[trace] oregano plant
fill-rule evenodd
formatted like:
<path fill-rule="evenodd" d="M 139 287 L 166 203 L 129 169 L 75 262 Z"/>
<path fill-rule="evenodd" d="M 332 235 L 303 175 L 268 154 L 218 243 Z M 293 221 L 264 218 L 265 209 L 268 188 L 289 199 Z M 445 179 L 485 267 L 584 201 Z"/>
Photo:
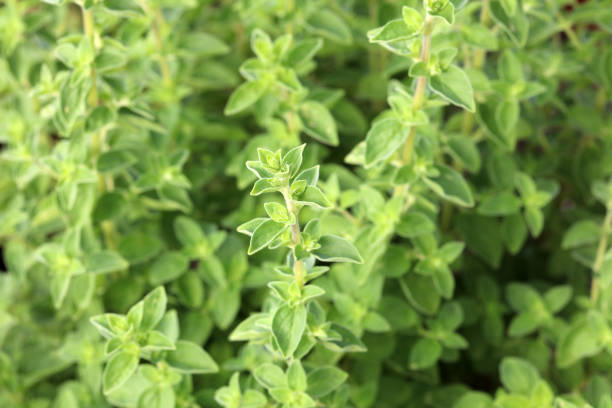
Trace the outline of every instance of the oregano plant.
<path fill-rule="evenodd" d="M 612 5 L 609 0 L 232 0 L 0 0 L 0 407 L 51 408 L 612 408 Z"/>

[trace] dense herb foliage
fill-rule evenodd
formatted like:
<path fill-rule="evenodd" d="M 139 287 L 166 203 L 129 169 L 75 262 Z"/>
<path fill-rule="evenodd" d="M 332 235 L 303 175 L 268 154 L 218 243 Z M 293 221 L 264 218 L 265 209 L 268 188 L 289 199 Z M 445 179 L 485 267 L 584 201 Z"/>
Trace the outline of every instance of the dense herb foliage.
<path fill-rule="evenodd" d="M 3 0 L 0 9 L 0 406 L 32 408 L 206 408 L 345 408 L 612 408 L 612 2 L 605 0 Z"/>

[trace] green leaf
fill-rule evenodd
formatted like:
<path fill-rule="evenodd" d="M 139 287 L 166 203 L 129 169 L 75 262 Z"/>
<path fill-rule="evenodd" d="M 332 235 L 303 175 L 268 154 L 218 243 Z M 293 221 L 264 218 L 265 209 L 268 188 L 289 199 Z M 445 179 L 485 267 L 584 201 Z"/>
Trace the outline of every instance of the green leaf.
<path fill-rule="evenodd" d="M 308 374 L 307 383 L 308 384 L 307 391 L 308 394 L 316 398 L 322 397 L 332 392 L 345 382 L 348 376 L 345 372 L 333 366 L 325 366 L 321 367 L 317 367 Z"/>
<path fill-rule="evenodd" d="M 214 321 L 217 326 L 222 329 L 225 329 L 231 325 L 240 309 L 241 304 L 240 289 L 228 286 L 215 292 L 214 297 L 215 300 L 212 312 Z"/>
<path fill-rule="evenodd" d="M 452 272 L 447 268 L 436 268 L 432 277 L 434 285 L 438 293 L 443 297 L 447 299 L 452 298 L 455 286 L 455 281 Z"/>
<path fill-rule="evenodd" d="M 103 221 L 119 217 L 127 207 L 127 201 L 121 193 L 115 192 L 109 192 L 100 196 L 97 201 L 95 207 L 92 217 L 93 220 L 98 223 Z"/>
<path fill-rule="evenodd" d="M 333 12 L 327 9 L 323 8 L 316 11 L 310 15 L 306 22 L 306 27 L 308 31 L 344 45 L 350 45 L 353 40 L 351 30 L 341 18 Z"/>
<path fill-rule="evenodd" d="M 183 274 L 187 269 L 189 265 L 189 260 L 182 252 L 176 251 L 170 251 L 163 254 L 158 258 L 155 261 L 151 266 L 149 270 L 149 282 L 154 286 L 160 285 L 174 280 Z"/>
<path fill-rule="evenodd" d="M 136 163 L 139 159 L 130 150 L 124 149 L 112 149 L 105 152 L 100 155 L 96 163 L 98 171 L 102 173 L 115 173 L 125 169 Z"/>
<path fill-rule="evenodd" d="M 522 1 L 517 0 L 517 7 L 514 15 L 509 15 L 502 2 L 506 0 L 492 0 L 490 3 L 490 10 L 492 18 L 499 24 L 500 24 L 513 42 L 520 47 L 523 47 L 526 43 L 529 31 L 529 23 L 527 18 L 522 11 Z"/>
<path fill-rule="evenodd" d="M 299 115 L 304 127 L 303 130 L 310 136 L 320 142 L 326 144 L 333 146 L 337 146 L 339 143 L 337 130 L 335 121 L 327 107 L 318 102 L 310 100 L 311 101 L 306 101 L 299 106 Z"/>
<path fill-rule="evenodd" d="M 439 248 L 436 254 L 442 259 L 445 263 L 450 264 L 456 260 L 460 256 L 464 249 L 465 245 L 463 242 L 453 241 L 445 243 L 441 248 Z"/>
<path fill-rule="evenodd" d="M 406 6 L 402 7 L 402 14 L 403 20 L 408 29 L 414 32 L 419 32 L 423 29 L 424 25 L 424 21 L 423 17 L 420 12 L 413 8 Z"/>
<path fill-rule="evenodd" d="M 190 32 L 182 37 L 180 44 L 181 51 L 185 50 L 191 56 L 207 57 L 226 54 L 230 51 L 229 46 L 216 36 L 202 32 Z"/>
<path fill-rule="evenodd" d="M 528 311 L 538 309 L 542 304 L 542 300 L 540 294 L 533 288 L 527 284 L 519 283 L 510 283 L 506 288 L 506 293 L 510 306 L 516 311 Z"/>
<path fill-rule="evenodd" d="M 138 349 L 135 345 L 134 347 L 125 348 L 112 355 L 104 369 L 103 376 L 103 388 L 105 395 L 117 389 L 127 381 L 137 369 L 139 361 L 139 353 Z"/>
<path fill-rule="evenodd" d="M 378 333 L 383 332 L 387 332 L 391 330 L 391 327 L 388 321 L 381 315 L 375 312 L 368 312 L 363 318 L 362 323 L 365 330 L 372 332 Z"/>
<path fill-rule="evenodd" d="M 464 315 L 463 310 L 460 304 L 456 301 L 452 301 L 447 303 L 442 307 L 440 311 L 437 319 L 444 328 L 449 331 L 454 331 L 459 328 L 462 323 L 464 319 Z"/>
<path fill-rule="evenodd" d="M 302 365 L 299 360 L 295 360 L 289 367 L 287 372 L 287 376 L 289 387 L 294 390 L 300 392 L 306 391 L 307 383 L 306 373 L 305 372 Z"/>
<path fill-rule="evenodd" d="M 265 395 L 261 392 L 253 389 L 247 389 L 244 394 L 241 401 L 242 407 L 247 408 L 263 408 L 267 404 L 267 400 Z"/>
<path fill-rule="evenodd" d="M 85 260 L 85 265 L 88 272 L 98 274 L 115 272 L 127 269 L 129 265 L 125 259 L 115 252 L 110 250 L 103 250 L 88 254 Z"/>
<path fill-rule="evenodd" d="M 431 90 L 440 96 L 445 100 L 455 105 L 463 108 L 471 112 L 475 112 L 475 104 L 472 86 L 467 76 L 464 71 L 455 65 L 451 65 L 446 71 L 438 75 L 431 77 L 429 83 Z"/>
<path fill-rule="evenodd" d="M 366 136 L 366 151 L 365 153 L 366 167 L 371 167 L 379 162 L 388 158 L 404 143 L 408 136 L 410 128 L 405 126 L 398 120 L 391 118 L 375 122 Z"/>
<path fill-rule="evenodd" d="M 182 373 L 189 374 L 201 374 L 214 373 L 218 372 L 218 366 L 205 350 L 204 351 L 198 344 L 183 340 L 178 340 L 176 343 L 176 349 L 167 352 L 166 359 L 167 364 L 174 369 Z"/>
<path fill-rule="evenodd" d="M 473 173 L 477 173 L 480 169 L 481 165 L 481 157 L 475 142 L 471 138 L 458 135 L 448 137 L 447 146 L 452 157 L 456 160 L 468 170 Z"/>
<path fill-rule="evenodd" d="M 59 391 L 55 399 L 53 404 L 53 408 L 79 408 L 79 401 L 72 390 L 70 388 L 63 386 Z"/>
<path fill-rule="evenodd" d="M 305 328 L 307 312 L 305 306 L 301 304 L 292 307 L 286 304 L 279 307 L 274 314 L 272 321 L 272 333 L 276 341 L 283 356 L 287 358 L 293 355 L 298 346 Z"/>
<path fill-rule="evenodd" d="M 253 81 L 244 83 L 234 90 L 230 97 L 224 110 L 224 115 L 234 115 L 245 110 L 259 100 L 267 90 L 268 86 L 267 83 L 262 80 Z"/>
<path fill-rule="evenodd" d="M 498 105 L 491 102 L 483 103 L 478 105 L 478 116 L 487 131 L 488 136 L 499 146 L 507 150 L 513 150 L 516 143 L 516 132 L 506 131 L 506 129 L 500 128 L 497 115 Z"/>
<path fill-rule="evenodd" d="M 158 237 L 153 235 L 142 233 L 143 232 L 134 231 L 123 236 L 118 245 L 118 249 L 121 255 L 131 264 L 139 264 L 147 261 L 155 257 L 162 250 L 162 244 Z"/>
<path fill-rule="evenodd" d="M 59 271 L 54 273 L 51 279 L 50 286 L 50 292 L 54 307 L 59 310 L 68 292 L 68 290 L 72 276 L 71 274 L 65 271 Z"/>
<path fill-rule="evenodd" d="M 140 326 L 141 329 L 145 331 L 153 329 L 161 320 L 166 310 L 167 299 L 165 290 L 163 286 L 159 286 L 144 297 L 143 301 L 143 317 Z"/>
<path fill-rule="evenodd" d="M 601 235 L 601 226 L 593 221 L 589 220 L 580 220 L 572 225 L 564 234 L 561 246 L 564 249 L 571 249 L 598 242 Z"/>
<path fill-rule="evenodd" d="M 426 315 L 434 315 L 437 311 L 440 305 L 441 299 L 431 278 L 414 273 L 408 273 L 401 278 L 400 281 L 401 287 L 406 297 L 415 308 Z"/>
<path fill-rule="evenodd" d="M 328 340 L 325 344 L 326 347 L 336 352 L 365 352 L 367 349 L 361 340 L 350 330 L 344 326 L 337 323 L 332 322 L 331 329 L 336 336 Z"/>
<path fill-rule="evenodd" d="M 403 18 L 389 21 L 382 27 L 368 31 L 368 38 L 371 43 L 376 43 L 391 42 L 409 39 L 416 37 L 422 29 L 423 25 L 423 21 L 421 16 L 421 24 L 419 28 L 415 25 L 408 26 Z M 407 7 L 403 8 L 412 10 L 420 16 L 415 10 Z M 408 15 L 409 20 L 413 18 Z"/>
<path fill-rule="evenodd" d="M 255 228 L 251 237 L 248 254 L 251 255 L 265 248 L 287 228 L 284 224 L 276 222 L 270 219 L 268 219 Z"/>
<path fill-rule="evenodd" d="M 520 107 L 518 101 L 503 101 L 498 104 L 495 110 L 495 119 L 497 124 L 497 128 L 503 133 L 507 134 L 513 132 L 515 128 L 519 118 L 520 114 Z"/>
<path fill-rule="evenodd" d="M 440 18 L 448 24 L 454 24 L 454 6 L 451 1 L 447 1 L 445 6 L 438 9 L 429 9 L 430 15 L 435 16 Z"/>
<path fill-rule="evenodd" d="M 409 365 L 411 370 L 421 370 L 433 366 L 441 356 L 442 352 L 442 346 L 436 340 L 429 338 L 422 338 L 417 341 L 411 349 Z"/>
<path fill-rule="evenodd" d="M 571 299 L 573 292 L 572 286 L 567 285 L 561 285 L 552 288 L 546 292 L 544 296 L 544 300 L 547 306 L 548 310 L 552 313 L 556 313 L 563 309 L 568 303 Z"/>
<path fill-rule="evenodd" d="M 506 389 L 513 393 L 529 395 L 534 386 L 539 381 L 540 376 L 536 368 L 530 363 L 524 359 L 513 357 L 505 357 L 500 364 L 500 379 Z"/>
<path fill-rule="evenodd" d="M 278 179 L 276 178 L 264 178 L 256 181 L 249 195 L 256 196 L 265 193 L 278 191 L 282 190 Z"/>
<path fill-rule="evenodd" d="M 494 408 L 493 401 L 489 395 L 482 392 L 477 392 L 471 391 L 464 394 L 459 399 L 452 408 Z"/>
<path fill-rule="evenodd" d="M 363 259 L 353 244 L 347 240 L 341 237 L 333 235 L 325 235 L 320 237 L 318 243 L 320 247 L 312 251 L 312 254 L 318 259 L 325 262 L 344 262 L 363 263 Z"/>
<path fill-rule="evenodd" d="M 176 397 L 172 386 L 165 384 L 159 384 L 151 387 L 141 394 L 138 400 L 138 408 L 174 408 Z"/>
<path fill-rule="evenodd" d="M 544 216 L 542 212 L 539 208 L 528 207 L 525 211 L 525 220 L 528 227 L 533 237 L 539 236 L 543 229 L 544 223 Z"/>
<path fill-rule="evenodd" d="M 266 218 L 256 218 L 251 220 L 244 223 L 237 227 L 237 231 L 240 233 L 250 236 L 252 236 L 256 228 L 266 221 L 270 219 Z"/>
<path fill-rule="evenodd" d="M 199 224 L 191 218 L 184 216 L 178 216 L 174 221 L 174 230 L 177 238 L 182 245 L 186 247 L 195 246 L 202 243 L 206 239 L 202 230 Z"/>
<path fill-rule="evenodd" d="M 297 68 L 304 63 L 309 62 L 323 45 L 323 40 L 319 38 L 315 38 L 313 39 L 307 39 L 297 42 L 293 48 L 289 52 L 285 58 L 287 65 Z"/>
<path fill-rule="evenodd" d="M 527 227 L 521 215 L 519 214 L 514 214 L 503 219 L 501 230 L 502 231 L 501 235 L 507 249 L 511 254 L 515 254 L 519 252 L 526 240 L 528 235 Z"/>
<path fill-rule="evenodd" d="M 260 60 L 267 62 L 273 60 L 273 43 L 269 35 L 265 32 L 258 28 L 256 28 L 252 31 L 250 40 L 251 48 Z"/>
<path fill-rule="evenodd" d="M 103 0 L 103 4 L 105 8 L 112 12 L 122 15 L 133 15 L 137 16 L 143 14 L 143 11 L 139 4 L 136 0 Z"/>
<path fill-rule="evenodd" d="M 299 173 L 294 179 L 293 184 L 301 180 L 305 181 L 307 186 L 316 186 L 319 178 L 319 171 L 320 167 L 319 165 L 306 169 Z"/>
<path fill-rule="evenodd" d="M 86 120 L 86 127 L 87 131 L 92 132 L 96 131 L 105 126 L 113 123 L 116 119 L 116 115 L 115 111 L 106 106 L 98 106 L 91 111 Z"/>
<path fill-rule="evenodd" d="M 264 207 L 267 214 L 270 218 L 276 222 L 281 223 L 287 222 L 290 219 L 288 211 L 286 207 L 276 202 L 268 202 L 264 203 Z"/>
<path fill-rule="evenodd" d="M 442 198 L 461 206 L 467 207 L 471 207 L 474 205 L 474 201 L 471 190 L 462 175 L 452 168 L 445 165 L 436 165 L 435 168 L 440 174 L 434 178 L 425 178 L 424 182 L 428 185 L 431 190 Z"/>
<path fill-rule="evenodd" d="M 288 387 L 288 383 L 287 376 L 283 372 L 281 368 L 274 364 L 270 363 L 265 363 L 259 365 L 254 369 L 253 374 L 256 380 L 264 387 L 268 389 L 273 388 L 284 388 Z"/>
<path fill-rule="evenodd" d="M 523 74 L 522 65 L 518 58 L 516 57 L 515 53 L 508 49 L 502 53 L 501 57 L 498 62 L 498 74 L 500 78 L 509 83 L 521 83 L 524 79 Z"/>
<path fill-rule="evenodd" d="M 512 337 L 522 337 L 532 333 L 539 328 L 541 324 L 541 320 L 538 315 L 535 314 L 530 311 L 520 313 L 520 314 L 513 319 L 510 324 L 508 333 Z"/>
<path fill-rule="evenodd" d="M 412 212 L 407 212 L 402 215 L 396 227 L 396 233 L 405 238 L 414 238 L 422 235 L 431 233 L 435 231 L 436 227 L 435 223 L 430 218 L 419 212 Z"/>
<path fill-rule="evenodd" d="M 327 198 L 321 190 L 321 189 L 315 186 L 309 186 L 311 185 L 305 187 L 304 191 L 297 197 L 297 203 L 303 205 L 311 206 L 311 207 L 324 209 L 331 208 L 333 205 Z"/>
<path fill-rule="evenodd" d="M 94 64 L 95 66 L 96 72 L 103 73 L 108 73 L 121 67 L 125 66 L 128 61 L 127 55 L 120 49 L 111 46 L 107 46 L 98 51 L 98 55 L 96 56 Z"/>
<path fill-rule="evenodd" d="M 175 349 L 174 342 L 167 337 L 163 333 L 154 330 L 149 332 L 144 348 L 147 350 L 156 350 L 154 351 L 163 350 L 170 350 Z"/>
<path fill-rule="evenodd" d="M 507 15 L 512 16 L 515 14 L 518 6 L 518 1 L 516 0 L 500 0 L 501 5 Z"/>
<path fill-rule="evenodd" d="M 503 191 L 503 192 L 485 196 L 481 201 L 477 211 L 480 214 L 488 216 L 503 216 L 515 214 L 520 211 L 523 202 L 510 191 Z"/>
<path fill-rule="evenodd" d="M 478 23 L 477 24 L 465 25 L 461 27 L 461 30 L 463 37 L 467 43 L 471 44 L 488 51 L 495 51 L 499 49 L 499 40 L 493 32 L 482 24 Z"/>
<path fill-rule="evenodd" d="M 599 313 L 592 312 L 587 315 L 577 320 L 566 329 L 562 334 L 556 350 L 557 353 L 556 360 L 558 367 L 563 368 L 567 367 L 584 358 L 593 356 L 600 352 L 604 346 L 609 330 L 606 321 Z"/>
<path fill-rule="evenodd" d="M 200 307 L 204 300 L 204 286 L 202 281 L 197 272 L 193 270 L 189 270 L 180 277 L 175 283 L 175 289 L 181 303 L 190 308 L 196 309 Z"/>
<path fill-rule="evenodd" d="M 157 191 L 160 201 L 166 208 L 174 210 L 175 209 L 187 213 L 191 212 L 193 208 L 193 204 L 190 198 L 188 191 L 186 189 L 167 183 L 165 183 L 160 186 L 158 186 Z"/>
<path fill-rule="evenodd" d="M 501 233 L 498 222 L 494 219 L 473 214 L 459 214 L 457 217 L 457 225 L 461 235 L 468 248 L 493 268 L 498 268 L 503 254 L 503 245 Z"/>
<path fill-rule="evenodd" d="M 289 167 L 289 177 L 293 177 L 300 169 L 302 164 L 303 158 L 303 154 L 306 144 L 301 145 L 289 150 L 282 158 L 281 165 Z"/>

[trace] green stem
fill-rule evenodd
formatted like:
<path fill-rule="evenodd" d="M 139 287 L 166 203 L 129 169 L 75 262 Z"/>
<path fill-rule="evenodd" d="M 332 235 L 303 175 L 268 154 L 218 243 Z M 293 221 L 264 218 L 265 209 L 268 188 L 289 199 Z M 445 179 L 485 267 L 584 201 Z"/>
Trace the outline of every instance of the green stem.
<path fill-rule="evenodd" d="M 428 15 L 426 18 L 421 50 L 420 60 L 426 63 L 429 62 L 431 47 L 431 40 L 433 28 L 433 21 Z M 418 110 L 422 108 L 425 98 L 425 93 L 428 77 L 418 77 L 413 102 L 413 110 Z M 412 126 L 408 137 L 404 145 L 402 156 L 402 160 L 405 165 L 411 162 L 413 147 L 416 134 L 416 127 Z"/>
<path fill-rule="evenodd" d="M 489 21 L 489 10 L 490 6 L 489 4 L 489 0 L 483 0 L 480 16 L 480 23 L 486 27 Z M 485 58 L 485 50 L 480 49 L 475 52 L 474 58 L 474 68 L 479 69 L 483 66 Z"/>
<path fill-rule="evenodd" d="M 89 9 L 82 8 L 83 29 L 85 34 L 89 39 L 94 50 L 98 47 L 98 40 L 92 11 Z M 95 131 L 92 135 L 92 154 L 94 168 L 102 151 L 106 131 L 103 129 Z M 115 236 L 115 224 L 111 221 L 104 221 L 101 225 L 103 236 L 108 248 L 112 249 L 116 249 Z M 88 98 L 89 107 L 93 109 L 100 103 L 97 88 L 97 76 L 93 64 L 90 71 L 92 83 Z M 100 193 L 113 190 L 114 186 L 114 181 L 111 175 L 105 178 L 102 174 L 98 174 L 98 190 Z"/>
<path fill-rule="evenodd" d="M 160 8 L 156 8 L 155 10 L 151 10 L 148 3 L 143 0 L 139 2 L 145 12 L 149 15 L 153 15 L 154 21 L 152 25 L 152 30 L 158 54 L 158 58 L 160 66 L 160 70 L 162 75 L 163 84 L 167 86 L 172 86 L 172 77 L 170 67 L 165 55 L 162 36 L 162 31 L 165 26 L 165 21 Z"/>
<path fill-rule="evenodd" d="M 378 52 L 378 47 L 374 47 L 370 46 L 368 49 L 369 64 L 370 72 L 373 73 L 378 72 L 378 58 L 379 54 Z M 369 0 L 368 4 L 370 21 L 372 28 L 377 27 L 379 18 L 378 13 L 378 5 L 376 0 Z"/>
<path fill-rule="evenodd" d="M 595 261 L 592 268 L 594 274 L 591 289 L 591 300 L 596 303 L 599 293 L 599 280 L 598 276 L 603 263 L 608 245 L 608 236 L 612 227 L 612 205 L 608 205 L 606 214 L 602 228 L 601 236 L 598 244 Z"/>
<path fill-rule="evenodd" d="M 301 235 L 298 217 L 298 212 L 293 199 L 292 199 L 289 187 L 287 187 L 281 191 L 285 201 L 286 207 L 289 213 L 295 217 L 295 222 L 291 226 L 292 240 L 293 238 L 292 248 L 294 256 L 294 274 L 297 285 L 301 288 L 304 284 L 304 266 L 302 261 L 297 259 L 295 252 L 295 247 L 301 243 Z"/>
<path fill-rule="evenodd" d="M 474 119 L 474 114 L 469 112 L 463 112 L 462 133 L 465 134 L 469 134 L 473 127 Z M 479 70 L 483 67 L 485 60 L 486 55 L 486 51 L 482 49 L 477 49 L 474 54 L 473 59 L 473 67 L 475 70 Z M 490 17 L 490 10 L 489 0 L 484 0 L 481 7 L 480 18 L 480 22 L 483 26 L 487 27 Z M 468 61 L 466 61 L 466 68 L 468 65 Z"/>
<path fill-rule="evenodd" d="M 168 86 L 172 85 L 172 77 L 168 62 L 163 51 L 164 48 L 162 38 L 161 31 L 165 24 L 165 21 L 162 14 L 160 9 L 155 9 L 155 23 L 153 27 L 153 31 L 155 39 L 159 54 L 160 67 L 164 84 Z"/>
<path fill-rule="evenodd" d="M 82 19 L 83 29 L 85 34 L 91 42 L 91 45 L 94 49 L 96 46 L 96 39 L 94 21 L 92 11 L 82 8 Z M 92 79 L 92 83 L 89 94 L 88 99 L 89 103 L 92 107 L 97 105 L 98 101 L 96 78 L 96 73 L 93 65 L 92 65 L 90 74 Z"/>
<path fill-rule="evenodd" d="M 605 107 L 606 105 L 606 92 L 604 87 L 600 87 L 596 95 L 595 108 L 596 106 L 597 111 L 601 113 Z"/>
<path fill-rule="evenodd" d="M 583 49 L 578 38 L 570 23 L 564 18 L 562 14 L 558 10 L 557 14 L 557 18 L 562 29 L 567 36 L 570 42 L 575 49 L 579 50 Z"/>

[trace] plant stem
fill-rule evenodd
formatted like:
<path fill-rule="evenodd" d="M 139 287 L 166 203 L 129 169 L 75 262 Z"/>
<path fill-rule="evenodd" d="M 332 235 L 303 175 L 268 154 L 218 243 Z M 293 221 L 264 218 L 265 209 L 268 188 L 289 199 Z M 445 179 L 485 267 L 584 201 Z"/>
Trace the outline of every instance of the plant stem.
<path fill-rule="evenodd" d="M 160 67 L 164 84 L 168 86 L 172 84 L 172 77 L 168 62 L 164 54 L 163 49 L 163 43 L 161 33 L 162 28 L 166 24 L 162 14 L 159 8 L 155 10 L 155 23 L 153 26 L 153 31 L 155 39 L 159 54 Z"/>
<path fill-rule="evenodd" d="M 93 15 L 91 11 L 84 8 L 82 8 L 82 22 L 85 35 L 87 36 L 91 43 L 91 45 L 95 50 L 96 46 L 95 29 Z M 98 102 L 97 88 L 96 81 L 96 73 L 93 65 L 92 64 L 90 73 L 92 80 L 92 84 L 90 89 L 89 98 L 89 102 L 91 106 L 95 106 Z"/>
<path fill-rule="evenodd" d="M 612 205 L 608 205 L 606 214 L 602 228 L 601 236 L 598 244 L 595 261 L 592 268 L 594 274 L 591 289 L 591 299 L 593 302 L 597 301 L 599 290 L 599 280 L 598 275 L 602 266 L 608 245 L 608 238 L 612 225 Z"/>
<path fill-rule="evenodd" d="M 600 87 L 596 95 L 596 101 L 595 106 L 598 112 L 602 112 L 606 105 L 606 92 L 604 87 Z"/>
<path fill-rule="evenodd" d="M 282 194 L 285 201 L 286 207 L 289 213 L 295 217 L 295 222 L 291 226 L 291 230 L 293 241 L 292 247 L 294 256 L 294 274 L 297 285 L 301 288 L 304 283 L 304 269 L 303 262 L 297 259 L 295 252 L 295 248 L 301 241 L 301 235 L 298 217 L 298 212 L 296 208 L 288 186 L 282 190 Z"/>
<path fill-rule="evenodd" d="M 474 114 L 467 111 L 463 113 L 462 132 L 464 134 L 468 134 L 472 130 L 474 119 Z M 473 68 L 476 70 L 480 70 L 484 64 L 485 61 L 486 51 L 482 49 L 477 49 L 474 54 L 473 59 Z M 487 27 L 489 20 L 489 0 L 484 0 L 481 7 L 480 18 L 480 22 L 483 26 Z M 468 62 L 467 60 L 465 66 L 468 67 Z"/>
<path fill-rule="evenodd" d="M 430 57 L 431 41 L 433 26 L 433 20 L 428 16 L 426 17 L 424 32 L 421 49 L 420 60 L 426 63 L 428 63 Z M 425 98 L 425 91 L 427 83 L 427 77 L 418 77 L 413 102 L 413 110 L 417 110 L 421 109 Z M 404 145 L 402 156 L 402 160 L 405 165 L 411 162 L 413 147 L 416 134 L 416 127 L 412 126 L 408 137 Z"/>
<path fill-rule="evenodd" d="M 98 47 L 94 20 L 92 11 L 83 7 L 82 11 L 83 29 L 85 34 L 89 39 L 94 50 Z M 106 132 L 103 128 L 92 133 L 92 154 L 93 164 L 95 168 L 99 156 L 102 150 Z M 111 249 L 116 249 L 115 238 L 115 224 L 111 221 L 104 221 L 101 225 L 102 231 L 107 247 Z M 93 63 L 90 72 L 92 83 L 88 98 L 89 107 L 93 109 L 100 103 L 97 88 L 97 77 Z M 111 175 L 105 179 L 102 174 L 98 174 L 98 191 L 101 193 L 105 191 L 111 191 L 115 185 Z"/>
<path fill-rule="evenodd" d="M 148 15 L 153 14 L 154 22 L 152 25 L 152 30 L 158 54 L 158 58 L 163 81 L 164 85 L 169 86 L 172 84 L 172 77 L 170 67 L 163 51 L 164 47 L 163 48 L 162 30 L 165 25 L 165 21 L 160 8 L 153 10 L 150 9 L 148 2 L 141 0 L 139 3 L 143 9 Z"/>
<path fill-rule="evenodd" d="M 92 11 L 82 7 L 82 19 L 83 29 L 85 34 L 89 40 L 94 51 L 96 47 L 96 42 L 95 37 L 96 37 L 94 21 Z M 92 82 L 88 98 L 89 107 L 93 109 L 99 104 L 97 88 L 97 77 L 93 63 L 90 70 L 90 75 Z M 92 151 L 93 163 L 95 167 L 102 148 L 102 136 L 99 131 L 95 131 L 92 136 Z M 99 174 L 98 177 L 98 187 L 99 189 L 104 187 L 104 183 L 103 176 Z"/>
<path fill-rule="evenodd" d="M 373 46 L 368 47 L 369 67 L 371 73 L 375 73 L 378 72 L 378 62 L 379 56 L 378 49 Z M 372 28 L 377 27 L 379 21 L 379 17 L 378 13 L 379 7 L 376 0 L 369 0 L 368 4 L 370 21 Z"/>
<path fill-rule="evenodd" d="M 486 27 L 489 21 L 489 0 L 483 0 L 480 16 L 480 23 Z M 473 63 L 475 69 L 479 69 L 483 66 L 485 59 L 485 50 L 477 49 L 474 58 L 474 65 Z"/>
<path fill-rule="evenodd" d="M 578 38 L 570 23 L 563 16 L 560 11 L 557 11 L 557 18 L 559 22 L 561 28 L 567 36 L 569 40 L 573 47 L 577 50 L 581 50 L 582 47 Z"/>

